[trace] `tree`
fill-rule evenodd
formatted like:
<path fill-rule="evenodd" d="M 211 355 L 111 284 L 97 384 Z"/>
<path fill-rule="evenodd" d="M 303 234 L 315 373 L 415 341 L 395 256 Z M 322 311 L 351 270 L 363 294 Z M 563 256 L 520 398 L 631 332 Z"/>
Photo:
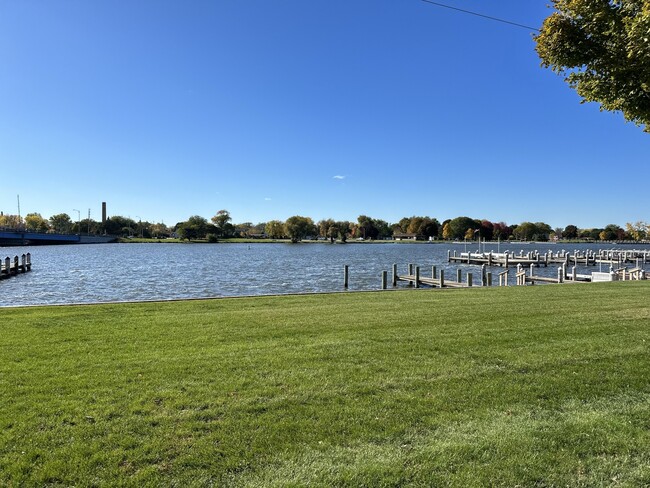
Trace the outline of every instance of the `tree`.
<path fill-rule="evenodd" d="M 134 234 L 138 225 L 134 220 L 126 217 L 118 216 L 114 216 L 107 218 L 104 226 L 104 230 L 107 234 L 112 235 L 130 236 Z"/>
<path fill-rule="evenodd" d="M 230 223 L 232 219 L 228 211 L 226 210 L 219 210 L 216 215 L 211 218 L 211 220 L 216 228 L 217 233 L 222 237 L 228 237 L 232 235 L 235 231 L 235 227 Z"/>
<path fill-rule="evenodd" d="M 481 222 L 480 230 L 479 234 L 482 239 L 492 239 L 492 238 L 494 234 L 494 225 L 491 221 L 483 219 Z"/>
<path fill-rule="evenodd" d="M 512 235 L 511 228 L 504 222 L 493 223 L 493 238 L 498 240 L 503 239 L 507 239 Z"/>
<path fill-rule="evenodd" d="M 58 233 L 66 233 L 70 231 L 72 223 L 70 216 L 66 213 L 60 213 L 62 214 L 57 214 L 50 217 L 49 221 L 54 231 Z"/>
<path fill-rule="evenodd" d="M 443 228 L 442 235 L 443 239 L 448 240 L 452 239 L 452 234 L 449 221 L 443 224 Z"/>
<path fill-rule="evenodd" d="M 215 226 L 208 225 L 207 219 L 197 215 L 195 215 L 190 217 L 187 221 L 176 224 L 176 231 L 181 239 L 185 239 L 189 240 L 196 239 L 201 239 L 205 238 L 208 232 L 216 232 Z"/>
<path fill-rule="evenodd" d="M 528 241 L 529 240 L 533 240 L 534 236 L 537 231 L 535 224 L 528 222 L 523 222 L 517 226 L 514 230 L 513 234 L 515 238 L 522 240 Z"/>
<path fill-rule="evenodd" d="M 265 226 L 265 232 L 267 236 L 273 239 L 279 239 L 285 236 L 284 224 L 277 220 L 272 220 L 267 222 Z"/>
<path fill-rule="evenodd" d="M 346 242 L 348 235 L 351 231 L 352 223 L 348 221 L 337 221 L 335 224 L 337 231 L 337 236 L 342 242 Z"/>
<path fill-rule="evenodd" d="M 27 229 L 32 231 L 39 232 L 46 232 L 50 229 L 50 225 L 48 221 L 42 217 L 40 213 L 30 213 L 25 216 L 25 224 Z"/>
<path fill-rule="evenodd" d="M 628 233 L 633 239 L 637 241 L 645 239 L 648 234 L 648 224 L 642 221 L 640 221 L 633 223 L 626 223 L 626 229 Z"/>
<path fill-rule="evenodd" d="M 374 219 L 365 215 L 360 215 L 357 220 L 357 223 L 355 231 L 355 236 L 359 238 L 368 239 L 376 239 L 379 235 L 379 230 L 376 225 Z"/>
<path fill-rule="evenodd" d="M 20 218 L 16 215 L 0 214 L 0 227 L 12 228 L 17 229 L 21 227 L 22 223 L 22 218 Z"/>
<path fill-rule="evenodd" d="M 556 11 L 545 20 L 540 32 L 535 38 L 537 52 L 544 66 L 563 76 L 570 86 L 576 90 L 584 102 L 599 102 L 601 110 L 622 112 L 626 119 L 638 125 L 644 125 L 644 131 L 650 132 L 650 44 L 647 37 L 650 30 L 650 7 L 647 0 L 552 0 Z"/>
<path fill-rule="evenodd" d="M 479 229 L 481 224 L 480 221 L 462 216 L 464 217 L 457 217 L 449 221 L 449 231 L 452 239 L 462 239 L 466 238 L 466 234 L 470 228 L 471 230 L 473 239 L 473 233 L 474 229 Z"/>
<path fill-rule="evenodd" d="M 578 234 L 578 228 L 574 225 L 567 225 L 562 233 L 563 238 L 568 239 L 573 239 L 577 238 Z"/>
<path fill-rule="evenodd" d="M 285 223 L 285 231 L 293 243 L 296 243 L 308 236 L 316 233 L 315 230 L 315 226 L 312 219 L 308 217 L 298 216 L 291 216 Z"/>

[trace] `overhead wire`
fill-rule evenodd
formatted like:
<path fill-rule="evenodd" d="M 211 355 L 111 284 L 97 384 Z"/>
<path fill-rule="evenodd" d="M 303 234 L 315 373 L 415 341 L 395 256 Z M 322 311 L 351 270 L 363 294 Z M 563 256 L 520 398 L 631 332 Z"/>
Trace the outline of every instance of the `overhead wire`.
<path fill-rule="evenodd" d="M 518 27 L 538 32 L 541 31 L 537 28 L 514 22 L 504 19 L 496 17 L 490 16 L 476 12 L 451 6 L 446 4 L 441 3 L 430 0 L 421 0 L 422 2 L 449 9 L 472 15 L 494 21 L 507 24 Z"/>

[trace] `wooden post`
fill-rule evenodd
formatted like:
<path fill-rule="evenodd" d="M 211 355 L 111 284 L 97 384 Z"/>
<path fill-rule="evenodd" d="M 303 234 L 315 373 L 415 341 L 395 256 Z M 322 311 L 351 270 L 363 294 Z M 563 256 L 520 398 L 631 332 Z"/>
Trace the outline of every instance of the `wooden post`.
<path fill-rule="evenodd" d="M 443 288 L 444 286 L 444 271 L 442 268 L 440 271 L 440 288 Z"/>
<path fill-rule="evenodd" d="M 492 252 L 491 250 L 488 254 L 488 263 L 487 263 L 491 268 L 492 264 Z"/>
<path fill-rule="evenodd" d="M 414 265 L 410 263 L 409 265 L 408 263 L 408 275 L 411 276 L 414 274 L 414 269 L 413 271 Z M 408 286 L 413 286 L 413 281 L 409 281 L 408 284 Z"/>
<path fill-rule="evenodd" d="M 468 287 L 472 287 L 473 283 L 473 280 L 472 273 L 467 272 L 467 285 Z"/>
<path fill-rule="evenodd" d="M 562 283 L 564 282 L 563 269 L 562 267 L 558 267 L 557 272 L 557 277 L 558 283 Z"/>
<path fill-rule="evenodd" d="M 577 280 L 577 268 L 578 267 L 574 266 L 572 268 L 572 279 L 575 283 Z"/>
<path fill-rule="evenodd" d="M 531 263 L 530 266 L 530 277 L 532 278 L 534 274 L 534 265 L 535 267 L 534 263 Z"/>
<path fill-rule="evenodd" d="M 419 266 L 415 266 L 415 288 L 419 288 L 420 276 L 420 268 Z"/>
<path fill-rule="evenodd" d="M 451 262 L 451 250 L 448 250 L 448 263 Z"/>
<path fill-rule="evenodd" d="M 19 270 L 19 259 L 17 255 L 14 258 L 14 271 L 13 269 L 14 274 L 17 274 Z"/>
<path fill-rule="evenodd" d="M 27 260 L 27 263 L 28 267 L 31 267 L 31 253 L 28 252 L 26 256 Z"/>
<path fill-rule="evenodd" d="M 436 279 L 437 277 L 437 268 L 434 264 L 432 267 L 432 279 Z"/>
<path fill-rule="evenodd" d="M 349 277 L 349 267 L 348 265 L 344 265 L 344 288 L 348 289 Z"/>
<path fill-rule="evenodd" d="M 487 282 L 487 286 L 490 287 L 492 286 L 492 272 L 487 272 L 486 280 Z"/>
<path fill-rule="evenodd" d="M 563 263 L 561 267 L 562 271 L 562 282 L 564 282 L 567 278 L 567 264 L 565 263 Z"/>
<path fill-rule="evenodd" d="M 5 274 L 9 275 L 10 273 L 11 265 L 11 261 L 9 257 L 6 257 L 5 262 Z"/>
<path fill-rule="evenodd" d="M 21 268 L 22 272 L 26 272 L 27 271 L 26 260 L 26 254 L 22 254 L 21 259 Z"/>
<path fill-rule="evenodd" d="M 508 268 L 509 253 L 506 251 L 504 254 L 504 267 L 507 268 Z"/>
<path fill-rule="evenodd" d="M 395 287 L 397 286 L 397 264 L 393 264 L 392 269 L 392 286 Z"/>
<path fill-rule="evenodd" d="M 486 278 L 487 267 L 484 263 L 481 267 L 481 284 L 482 286 L 486 286 L 487 276 Z"/>
<path fill-rule="evenodd" d="M 462 279 L 462 271 L 459 267 L 459 269 L 457 269 L 457 283 L 461 283 Z"/>
<path fill-rule="evenodd" d="M 381 280 L 381 288 L 382 290 L 386 290 L 387 288 L 387 271 L 383 270 L 385 271 L 382 271 Z"/>

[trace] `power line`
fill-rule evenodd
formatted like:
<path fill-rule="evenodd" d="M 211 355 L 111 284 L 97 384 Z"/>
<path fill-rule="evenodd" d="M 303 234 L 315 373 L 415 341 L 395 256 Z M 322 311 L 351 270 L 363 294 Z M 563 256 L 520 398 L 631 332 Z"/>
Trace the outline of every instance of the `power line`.
<path fill-rule="evenodd" d="M 499 22 L 522 28 L 539 32 L 539 28 L 532 27 L 514 22 L 499 18 L 490 16 L 467 10 L 436 2 L 429 0 L 420 0 L 423 2 L 437 6 L 454 10 L 464 13 L 476 16 L 490 20 Z"/>

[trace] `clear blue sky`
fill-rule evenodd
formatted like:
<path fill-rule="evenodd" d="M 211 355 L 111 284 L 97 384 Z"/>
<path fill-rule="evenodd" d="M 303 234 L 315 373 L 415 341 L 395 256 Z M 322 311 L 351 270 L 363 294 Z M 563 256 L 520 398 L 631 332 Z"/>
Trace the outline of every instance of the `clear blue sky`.
<path fill-rule="evenodd" d="M 616 114 L 600 113 L 597 104 L 580 104 L 578 96 L 556 75 L 540 67 L 531 32 L 412 0 L 296 0 L 134 1 L 0 0 L 0 211 L 16 213 L 16 195 L 20 193 L 21 213 L 40 212 L 45 218 L 64 211 L 76 219 L 75 208 L 99 220 L 102 200 L 108 203 L 108 213 L 173 224 L 195 214 L 209 218 L 221 209 L 229 210 L 235 222 L 283 220 L 292 215 L 353 220 L 361 213 L 392 222 L 409 215 L 429 215 L 442 220 L 462 215 L 510 223 L 544 221 L 553 226 L 603 227 L 607 224 L 650 219 L 650 136 Z M 537 27 L 550 12 L 546 0 L 447 0 L 451 5 Z"/>

